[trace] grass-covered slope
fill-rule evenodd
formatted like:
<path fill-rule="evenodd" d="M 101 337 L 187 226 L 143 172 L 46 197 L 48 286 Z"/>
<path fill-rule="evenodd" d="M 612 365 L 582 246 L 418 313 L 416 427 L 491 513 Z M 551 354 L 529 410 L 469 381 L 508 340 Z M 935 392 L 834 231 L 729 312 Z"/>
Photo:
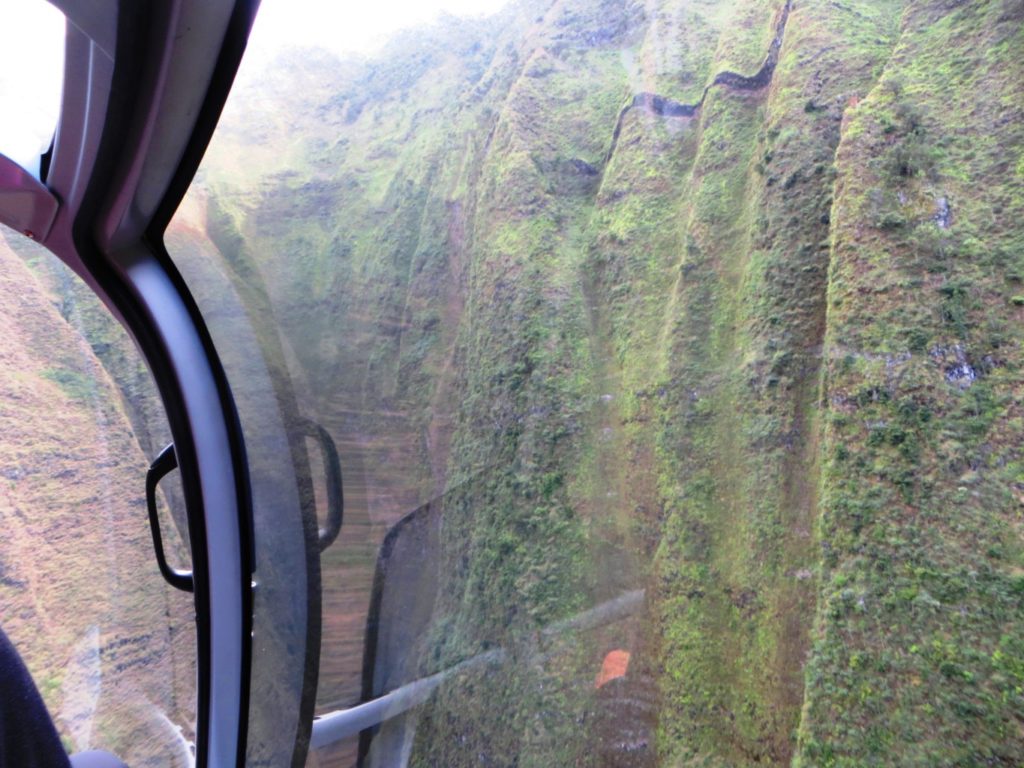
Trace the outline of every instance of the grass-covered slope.
<path fill-rule="evenodd" d="M 954 3 L 913 3 L 902 16 L 898 41 L 874 87 L 846 114 L 836 159 L 822 408 L 828 411 L 821 451 L 822 580 L 799 747 L 802 765 L 1017 765 L 1024 761 L 1021 634 L 1024 621 L 1021 536 L 1022 490 L 1021 348 L 1024 187 L 1024 7 L 1010 2 Z"/>
<path fill-rule="evenodd" d="M 512 661 L 444 687 L 420 712 L 411 761 L 420 765 L 1014 765 L 1024 761 L 1022 607 L 1021 323 L 1024 319 L 1024 11 L 1017 0 L 654 0 L 644 3 L 534 0 L 478 21 L 446 20 L 420 35 L 405 35 L 372 61 L 293 53 L 265 75 L 243 74 L 201 177 L 202 221 L 249 315 L 272 369 L 288 372 L 299 412 L 326 426 L 338 440 L 349 490 L 345 535 L 324 557 L 325 608 L 321 690 L 330 704 L 346 703 L 358 674 L 360 627 L 375 547 L 388 525 L 445 490 L 438 585 L 432 624 L 415 649 L 422 673 L 433 673 L 480 652 L 502 647 Z M 538 649 L 543 629 L 623 590 L 646 588 L 642 620 Z M 623 707 L 638 712 L 627 744 L 592 686 L 604 652 L 621 646 L 634 651 Z"/>
<path fill-rule="evenodd" d="M 655 562 L 663 665 L 661 747 L 676 760 L 711 760 L 715 763 L 788 762 L 803 696 L 803 671 L 815 601 L 819 381 L 834 157 L 842 114 L 848 102 L 867 91 L 891 44 L 898 6 L 877 7 L 867 16 L 807 2 L 794 4 L 786 26 L 779 62 L 770 84 L 762 90 L 712 89 L 692 129 L 696 135 L 672 291 L 666 302 L 661 344 L 663 379 L 656 411 L 664 427 L 654 436 L 659 449 L 659 485 L 663 515 Z"/>
<path fill-rule="evenodd" d="M 7 243 L 21 238 L 10 230 L 0 233 L 0 318 L 4 339 L 0 355 L 0 560 L 0 616 L 5 631 L 22 654 L 68 750 L 109 749 L 138 766 L 175 766 L 187 764 L 187 748 L 171 720 L 186 724 L 194 715 L 195 646 L 191 600 L 165 586 L 153 557 L 144 499 L 145 458 L 123 409 L 117 388 L 74 323 L 82 319 L 74 310 L 67 316 L 67 296 L 51 290 Z M 70 280 L 70 270 L 41 266 L 51 256 L 21 239 L 18 251 L 47 274 Z"/>

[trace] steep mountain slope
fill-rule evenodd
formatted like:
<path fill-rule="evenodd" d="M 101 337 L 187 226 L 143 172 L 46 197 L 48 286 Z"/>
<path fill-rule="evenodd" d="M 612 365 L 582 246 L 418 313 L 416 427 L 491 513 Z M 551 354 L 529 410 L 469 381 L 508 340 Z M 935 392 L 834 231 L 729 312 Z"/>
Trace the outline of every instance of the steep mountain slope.
<path fill-rule="evenodd" d="M 0 613 L 4 629 L 23 656 L 69 749 L 107 748 L 138 766 L 187 765 L 189 751 L 173 722 L 188 723 L 194 716 L 194 639 L 189 598 L 170 591 L 159 576 L 152 554 L 142 484 L 147 463 L 121 406 L 117 389 L 79 331 L 57 311 L 67 307 L 7 244 L 10 236 L 26 259 L 36 264 L 53 258 L 11 232 L 0 233 L 0 302 L 5 341 L 0 356 L 0 472 L 0 517 L 5 535 L 0 542 Z M 45 274 L 58 274 L 57 265 L 50 265 Z"/>
<path fill-rule="evenodd" d="M 369 64 L 294 56 L 241 94 L 206 168 L 213 221 L 232 235 L 266 285 L 293 367 L 329 428 L 355 438 L 343 452 L 392 494 L 382 507 L 367 499 L 367 517 L 385 523 L 448 487 L 434 630 L 419 649 L 428 673 L 490 647 L 521 644 L 536 629 L 629 587 L 647 587 L 646 618 L 634 632 L 634 696 L 650 701 L 629 759 L 658 755 L 665 764 L 860 764 L 1019 760 L 1019 532 L 1020 264 L 1022 41 L 1020 3 L 762 1 L 613 3 L 560 1 L 520 4 L 487 22 L 446 21 L 421 38 L 401 40 Z M 547 663 L 498 670 L 442 693 L 422 716 L 412 755 L 418 764 L 566 764 L 627 757 L 594 755 L 590 694 L 574 683 L 599 649 Z M 368 436 L 394 444 L 387 470 L 373 469 L 364 448 Z"/>
<path fill-rule="evenodd" d="M 847 114 L 837 157 L 822 403 L 827 413 L 822 449 L 822 588 L 801 733 L 801 755 L 805 765 L 874 763 L 913 742 L 906 763 L 1016 765 L 1023 761 L 1021 686 L 1021 430 L 1021 280 L 1024 198 L 1024 58 L 1024 6 L 1018 3 L 915 3 L 902 16 L 900 37 L 876 86 Z"/>
<path fill-rule="evenodd" d="M 488 652 L 505 661 L 456 676 L 418 710 L 405 748 L 413 765 L 1016 765 L 1024 762 L 1024 606 L 1022 348 L 1024 285 L 1024 7 L 1019 0 L 525 0 L 486 20 L 445 19 L 428 30 L 402 35 L 373 60 L 338 60 L 324 52 L 293 51 L 267 71 L 243 72 L 192 194 L 167 241 L 205 310 L 237 387 L 259 363 L 218 336 L 218 322 L 246 315 L 270 373 L 295 409 L 335 435 L 346 473 L 347 517 L 340 542 L 324 553 L 324 628 L 319 701 L 327 709 L 355 702 L 376 550 L 388 528 L 429 501 L 439 517 L 436 575 L 410 587 L 432 610 L 428 628 L 410 644 L 406 668 L 428 675 Z M 136 431 L 156 434 L 153 400 L 96 317 L 83 330 L 121 388 Z M 643 588 L 642 613 L 612 626 L 580 628 L 579 611 Z M 631 659 L 622 680 L 595 683 L 608 655 Z M 233 282 L 238 301 L 224 302 L 222 282 Z"/>

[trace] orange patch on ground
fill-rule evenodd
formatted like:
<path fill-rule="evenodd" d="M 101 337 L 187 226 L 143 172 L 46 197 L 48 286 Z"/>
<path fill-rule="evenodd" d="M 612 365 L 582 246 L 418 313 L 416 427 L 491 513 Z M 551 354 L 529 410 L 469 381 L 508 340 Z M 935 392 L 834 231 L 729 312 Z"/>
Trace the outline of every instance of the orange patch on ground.
<path fill-rule="evenodd" d="M 603 660 L 601 670 L 595 682 L 595 687 L 599 688 L 608 682 L 614 679 L 625 676 L 627 672 L 630 659 L 630 652 L 620 649 L 616 649 L 607 653 Z"/>

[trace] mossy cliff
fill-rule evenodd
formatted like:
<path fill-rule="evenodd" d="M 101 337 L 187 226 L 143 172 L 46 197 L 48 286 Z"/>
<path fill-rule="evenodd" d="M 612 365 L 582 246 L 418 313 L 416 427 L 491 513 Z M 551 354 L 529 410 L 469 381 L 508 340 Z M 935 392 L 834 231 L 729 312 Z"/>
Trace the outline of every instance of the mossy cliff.
<path fill-rule="evenodd" d="M 444 494 L 437 584 L 420 586 L 435 601 L 432 620 L 413 652 L 424 675 L 498 648 L 506 662 L 456 677 L 420 709 L 410 758 L 415 765 L 1017 765 L 1024 762 L 1024 499 L 1022 341 L 1024 306 L 1024 6 L 1017 0 L 661 0 L 525 0 L 484 21 L 446 19 L 424 32 L 404 34 L 371 60 L 338 60 L 323 52 L 293 52 L 262 73 L 243 73 L 189 203 L 169 237 L 172 253 L 201 221 L 238 292 L 275 371 L 286 369 L 301 410 L 335 434 L 351 491 L 343 536 L 323 557 L 325 600 L 321 701 L 348 703 L 358 676 L 364 607 L 377 542 L 404 513 Z M 630 709 L 628 740 L 593 684 L 606 650 L 633 651 L 621 706 Z M 565 619 L 636 588 L 646 590 L 639 620 L 585 632 Z M 194 286 L 215 319 L 218 300 Z M 570 626 L 557 642 L 544 628 Z"/>
<path fill-rule="evenodd" d="M 705 765 L 1015 764 L 1021 757 L 1021 573 L 1020 356 L 1024 77 L 1024 11 L 1014 2 L 735 2 L 524 3 L 480 24 L 450 22 L 396 44 L 374 63 L 305 67 L 297 54 L 274 82 L 317 138 L 285 141 L 280 115 L 267 106 L 260 130 L 229 119 L 224 149 L 211 160 L 207 186 L 260 265 L 299 370 L 329 415 L 345 400 L 362 422 L 333 420 L 332 429 L 401 435 L 407 464 L 398 483 L 416 500 L 447 486 L 435 628 L 422 643 L 427 673 L 489 647 L 521 647 L 537 629 L 630 586 L 646 587 L 645 621 L 632 639 L 656 714 L 634 759 Z M 413 755 L 422 763 L 542 764 L 597 761 L 587 693 L 565 681 L 595 662 L 589 650 L 538 666 L 524 649 L 518 664 L 440 694 L 422 718 Z M 288 147 L 252 198 L 253 176 L 230 160 L 258 146 Z M 304 100 L 289 88 L 302 77 Z"/>
<path fill-rule="evenodd" d="M 629 758 L 677 765 L 1017 764 L 1023 757 L 1021 685 L 1021 349 L 1024 186 L 1024 10 L 1015 2 L 761 0 L 622 2 L 525 2 L 481 23 L 446 20 L 421 37 L 399 40 L 372 63 L 293 57 L 239 94 L 204 176 L 221 224 L 238 234 L 267 286 L 297 378 L 309 384 L 309 405 L 337 433 L 393 438 L 403 472 L 364 469 L 406 502 L 366 506 L 368 519 L 385 523 L 447 487 L 434 629 L 422 640 L 423 672 L 435 671 L 488 648 L 531 648 L 532 632 L 631 586 L 646 587 L 645 618 L 631 640 L 653 709 L 648 740 Z M 590 650 L 516 662 L 440 693 L 419 720 L 414 763 L 547 765 L 626 759 L 598 755 L 588 693 L 567 681 L 594 663 Z"/>

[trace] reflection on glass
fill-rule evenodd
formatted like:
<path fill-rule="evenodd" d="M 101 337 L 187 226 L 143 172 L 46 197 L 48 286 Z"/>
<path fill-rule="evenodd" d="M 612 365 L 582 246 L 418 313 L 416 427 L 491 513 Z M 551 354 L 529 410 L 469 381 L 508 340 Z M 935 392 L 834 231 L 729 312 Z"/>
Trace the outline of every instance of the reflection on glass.
<path fill-rule="evenodd" d="M 187 519 L 185 515 L 184 494 L 180 474 L 174 470 L 161 480 L 157 497 L 157 514 L 165 559 L 172 570 L 183 572 L 190 572 L 192 568 Z"/>
<path fill-rule="evenodd" d="M 3 363 L 0 367 L 0 523 L 5 533 L 0 543 L 0 614 L 4 629 L 27 663 L 69 752 L 105 748 L 133 766 L 188 766 L 192 763 L 195 720 L 195 638 L 191 597 L 167 587 L 156 568 L 144 501 L 144 477 L 149 458 L 169 437 L 155 388 L 131 341 L 87 288 L 65 266 L 36 245 L 7 229 L 0 232 L 0 321 L 4 328 Z M 160 502 L 180 514 L 172 496 Z"/>
<path fill-rule="evenodd" d="M 199 269 L 219 270 L 220 287 L 201 302 L 240 398 L 247 443 L 261 446 L 261 473 L 289 489 L 289 506 L 264 506 L 263 558 L 305 555 L 305 567 L 271 570 L 259 583 L 307 605 L 308 646 L 294 614 L 269 626 L 268 643 L 287 650 L 259 662 L 257 674 L 317 666 L 311 766 L 422 766 L 823 765 L 1023 763 L 1021 647 L 1021 307 L 1021 16 L 1006 3 L 794 3 L 789 0 L 521 0 L 483 18 L 443 17 L 362 56 L 327 46 L 271 52 L 248 60 L 171 237 L 206 237 L 202 268 L 171 248 L 197 293 L 214 284 Z M 298 425 L 311 421 L 328 432 L 339 450 L 346 504 L 340 537 L 321 552 L 309 536 L 327 517 L 324 461 Z"/>
<path fill-rule="evenodd" d="M 286 364 L 286 352 L 278 339 L 267 294 L 238 235 L 225 225 L 224 211 L 201 190 L 194 188 L 176 215 L 166 237 L 167 246 L 205 317 L 230 383 L 245 438 L 252 497 L 256 563 L 254 578 L 253 661 L 247 765 L 273 767 L 291 764 L 294 751 L 301 750 L 302 716 L 312 717 L 311 700 L 303 693 L 312 690 L 319 636 L 316 605 L 319 573 L 316 512 L 307 443 L 308 421 L 296 406 Z"/>
<path fill-rule="evenodd" d="M 645 598 L 644 487 L 623 458 L 642 443 L 624 433 L 624 366 L 611 338 L 602 286 L 591 271 L 592 236 L 579 216 L 581 200 L 593 192 L 607 137 L 589 138 L 537 160 L 517 155 L 516 138 L 477 93 L 508 87 L 485 74 L 514 56 L 504 37 L 518 15 L 443 20 L 412 44 L 395 43 L 370 62 L 318 52 L 285 53 L 264 69 L 244 69 L 195 183 L 167 235 L 168 248 L 205 314 L 233 387 L 251 458 L 257 522 L 257 591 L 300 606 L 308 595 L 296 569 L 319 582 L 320 626 L 316 710 L 322 716 L 392 694 L 404 701 L 386 722 L 309 753 L 310 765 L 353 765 L 360 753 L 367 765 L 575 764 L 588 755 L 630 753 L 640 765 L 646 757 L 658 704 L 646 674 Z M 255 650 L 255 687 L 280 694 L 254 696 L 251 761 L 266 760 L 272 737 L 269 710 L 299 706 L 303 641 L 285 615 L 262 618 L 257 605 L 257 638 L 279 652 Z M 339 539 L 320 553 L 308 543 L 308 530 L 324 523 L 327 493 L 323 453 L 299 426 L 309 421 L 327 430 L 337 448 L 344 477 L 344 522 Z M 577 119 L 615 119 L 623 79 L 618 48 L 583 46 L 565 72 L 567 90 L 597 66 L 610 78 Z M 538 195 L 528 170 L 538 161 L 565 187 Z M 283 567 L 278 551 L 305 554 L 305 566 Z M 417 84 L 417 104 L 409 104 L 402 84 Z M 492 146 L 472 137 L 495 133 Z"/>

